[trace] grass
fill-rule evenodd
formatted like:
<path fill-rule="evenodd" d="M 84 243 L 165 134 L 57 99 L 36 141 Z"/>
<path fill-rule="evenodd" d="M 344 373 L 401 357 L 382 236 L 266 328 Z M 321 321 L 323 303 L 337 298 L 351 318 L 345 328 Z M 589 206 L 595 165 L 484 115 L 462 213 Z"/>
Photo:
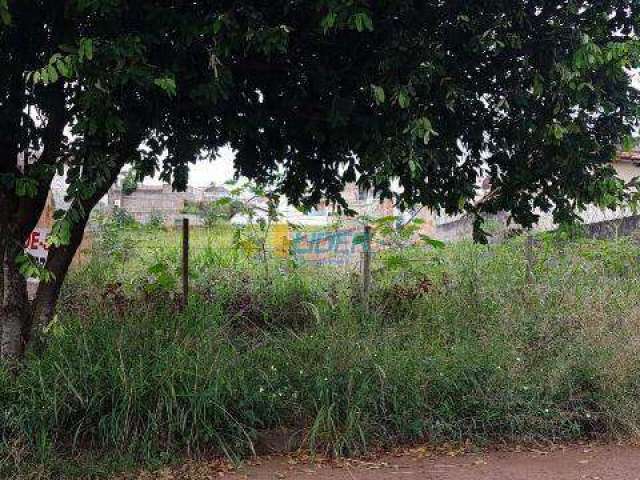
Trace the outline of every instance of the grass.
<path fill-rule="evenodd" d="M 531 281 L 527 279 L 523 239 L 517 238 L 499 246 L 487 247 L 463 243 L 436 250 L 410 249 L 379 254 L 374 261 L 374 280 L 369 309 L 365 312 L 357 298 L 357 277 L 345 271 L 301 266 L 285 260 L 271 260 L 268 268 L 232 249 L 228 231 L 195 234 L 192 262 L 192 297 L 183 312 L 177 295 L 179 250 L 170 233 L 131 232 L 132 245 L 115 248 L 117 254 L 99 256 L 73 273 L 66 285 L 59 314 L 45 335 L 45 350 L 31 354 L 17 379 L 0 373 L 0 476 L 100 477 L 139 463 L 159 462 L 213 451 L 236 459 L 267 447 L 273 432 L 284 432 L 290 448 L 302 447 L 338 455 L 360 453 L 374 447 L 417 441 L 547 441 L 636 435 L 640 426 L 640 361 L 640 249 L 632 240 L 568 242 L 549 235 L 538 240 Z"/>

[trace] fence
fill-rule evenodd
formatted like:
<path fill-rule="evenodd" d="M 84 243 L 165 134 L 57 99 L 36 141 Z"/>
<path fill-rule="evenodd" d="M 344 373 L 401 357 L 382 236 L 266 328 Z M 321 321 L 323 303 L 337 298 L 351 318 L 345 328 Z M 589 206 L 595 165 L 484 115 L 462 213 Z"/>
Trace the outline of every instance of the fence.
<path fill-rule="evenodd" d="M 369 297 L 372 286 L 372 271 L 379 267 L 378 263 L 382 254 L 389 252 L 389 244 L 374 236 L 369 227 L 360 225 L 328 230 L 299 231 L 290 229 L 285 225 L 273 225 L 262 243 L 251 244 L 233 237 L 238 231 L 227 227 L 219 229 L 193 228 L 186 218 L 178 228 L 167 230 L 145 228 L 145 235 L 135 234 L 125 240 L 113 250 L 119 252 L 116 261 L 121 261 L 122 275 L 126 276 L 132 259 L 141 258 L 147 267 L 154 264 L 153 255 L 169 257 L 175 272 L 179 272 L 180 277 L 175 286 L 185 300 L 189 298 L 190 276 L 194 272 L 188 263 L 207 251 L 220 256 L 231 255 L 240 255 L 244 258 L 255 260 L 272 274 L 289 260 L 312 269 L 325 268 L 346 271 L 358 278 L 358 294 L 364 308 L 368 308 Z M 523 243 L 521 257 L 525 265 L 524 277 L 527 282 L 534 282 L 537 243 L 530 234 Z M 418 255 L 403 260 L 409 262 L 424 262 L 427 256 Z M 617 233 L 629 233 L 633 228 L 616 228 Z M 594 232 L 587 230 L 587 234 L 598 237 L 602 227 Z M 638 218 L 624 221 L 638 227 Z M 95 242 L 99 247 L 102 240 L 98 233 Z M 103 249 L 101 255 L 110 255 L 109 251 Z M 423 250 L 426 254 L 430 248 L 425 246 Z"/>

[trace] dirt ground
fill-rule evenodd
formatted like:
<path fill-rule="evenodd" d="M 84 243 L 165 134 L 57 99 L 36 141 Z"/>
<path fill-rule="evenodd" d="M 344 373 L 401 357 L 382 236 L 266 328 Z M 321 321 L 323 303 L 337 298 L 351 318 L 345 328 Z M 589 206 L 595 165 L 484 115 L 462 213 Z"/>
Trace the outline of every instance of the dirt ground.
<path fill-rule="evenodd" d="M 197 462 L 152 475 L 143 475 L 139 478 L 201 479 L 256 480 L 281 480 L 285 479 L 322 480 L 385 480 L 389 479 L 410 480 L 640 480 L 640 447 L 625 445 L 596 445 L 585 444 L 547 448 L 509 448 L 471 453 L 453 449 L 434 452 L 427 447 L 418 447 L 400 452 L 372 457 L 366 460 L 333 460 L 318 458 L 314 461 L 304 455 L 263 457 L 248 462 L 237 468 L 218 462 Z"/>
<path fill-rule="evenodd" d="M 282 457 L 253 462 L 227 478 L 266 480 L 278 479 L 341 480 L 380 480 L 393 478 L 407 480 L 553 480 L 640 480 L 640 448 L 620 445 L 598 446 L 576 445 L 548 450 L 528 449 L 524 451 L 491 451 L 480 453 L 459 454 L 455 450 L 449 454 L 432 453 L 426 448 L 417 448 L 392 455 L 369 460 L 311 463 L 304 459 Z"/>

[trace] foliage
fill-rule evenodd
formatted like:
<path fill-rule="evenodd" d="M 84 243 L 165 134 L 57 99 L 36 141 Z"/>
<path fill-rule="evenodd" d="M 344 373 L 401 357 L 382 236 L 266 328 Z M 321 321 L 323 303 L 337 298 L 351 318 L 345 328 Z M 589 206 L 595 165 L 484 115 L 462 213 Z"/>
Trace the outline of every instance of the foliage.
<path fill-rule="evenodd" d="M 419 210 L 412 214 L 410 218 L 405 219 L 400 216 L 386 216 L 372 220 L 373 226 L 373 236 L 379 237 L 379 242 L 389 247 L 397 249 L 413 245 L 417 242 L 421 242 L 434 248 L 443 248 L 444 242 L 432 238 L 419 232 L 424 227 L 425 221 L 417 216 Z"/>
<path fill-rule="evenodd" d="M 74 222 L 73 215 L 83 215 L 83 200 L 107 188 L 124 163 L 133 163 L 140 178 L 156 173 L 179 189 L 186 185 L 189 162 L 228 143 L 237 152 L 238 173 L 261 184 L 274 184 L 294 202 L 314 206 L 322 197 L 339 202 L 342 186 L 351 180 L 390 198 L 392 179 L 399 179 L 398 203 L 409 207 L 419 203 L 445 212 L 507 210 L 525 227 L 535 221 L 537 211 L 554 210 L 557 220 L 572 220 L 574 210 L 590 203 L 611 206 L 625 196 L 609 165 L 619 145 L 625 145 L 637 122 L 638 96 L 626 71 L 638 64 L 637 2 L 569 2 L 561 9 L 542 1 L 494 1 L 488 6 L 466 1 L 453 6 L 442 2 L 366 4 L 344 0 L 328 4 L 320 0 L 295 4 L 242 2 L 229 9 L 209 0 L 189 4 L 143 1 L 123 9 L 120 1 L 72 1 L 63 12 L 56 2 L 3 2 L 0 6 L 0 95 L 2 108 L 0 129 L 12 151 L 38 151 L 49 139 L 58 138 L 55 158 L 40 161 L 20 175 L 13 168 L 2 172 L 6 185 L 15 192 L 25 179 L 37 181 L 37 189 L 48 188 L 50 172 L 66 168 L 73 208 L 57 221 Z M 32 116 L 21 115 L 29 106 L 46 118 L 62 120 L 47 137 Z M 476 184 L 479 176 L 490 178 L 493 194 L 476 206 Z M 65 243 L 65 235 L 52 235 L 52 243 Z M 62 142 L 65 127 L 73 134 Z"/>
<path fill-rule="evenodd" d="M 138 224 L 135 219 L 130 212 L 125 209 L 115 206 L 114 207 L 110 217 L 103 218 L 103 221 L 112 221 L 115 226 L 119 228 L 128 228 L 133 227 Z"/>
<path fill-rule="evenodd" d="M 212 202 L 207 203 L 203 208 L 203 216 L 205 225 L 210 227 L 222 222 L 230 220 L 237 214 L 242 212 L 244 207 L 242 202 L 236 199 L 229 199 L 228 197 L 224 197 Z"/>
<path fill-rule="evenodd" d="M 374 256 L 374 268 L 385 266 L 374 278 L 368 314 L 354 300 L 353 286 L 343 272 L 339 283 L 334 268 L 309 269 L 271 259 L 273 275 L 262 270 L 260 263 L 233 250 L 230 231 L 215 233 L 216 244 L 194 232 L 192 303 L 182 312 L 173 299 L 179 252 L 169 232 L 152 237 L 138 230 L 134 250 L 125 267 L 101 264 L 98 274 L 114 280 L 94 282 L 96 272 L 91 264 L 74 273 L 65 289 L 62 310 L 44 338 L 47 347 L 41 356 L 31 355 L 18 378 L 0 375 L 0 457 L 11 448 L 19 448 L 24 462 L 40 463 L 51 476 L 61 452 L 76 456 L 89 448 L 153 461 L 175 452 L 213 450 L 234 456 L 250 453 L 264 433 L 282 428 L 292 433 L 296 445 L 337 453 L 353 453 L 410 441 L 563 440 L 635 433 L 640 425 L 638 353 L 638 246 L 630 241 L 561 240 L 548 234 L 539 238 L 534 249 L 533 283 L 527 278 L 523 238 L 514 238 L 502 245 L 487 247 L 463 243 L 441 249 L 401 248 L 387 253 L 405 258 L 411 269 Z M 168 241 L 155 251 L 140 244 L 157 245 L 164 234 Z"/>
<path fill-rule="evenodd" d="M 278 221 L 280 216 L 278 211 L 279 199 L 278 195 L 252 183 L 247 183 L 237 186 L 230 191 L 230 196 L 219 200 L 219 205 L 233 205 L 238 206 L 237 219 L 244 222 L 235 228 L 233 245 L 236 249 L 241 250 L 248 255 L 260 254 L 266 268 L 267 260 L 268 240 L 272 225 Z"/>
<path fill-rule="evenodd" d="M 93 246 L 94 256 L 117 261 L 123 261 L 130 252 L 133 241 L 131 234 L 139 226 L 135 220 L 127 210 L 115 206 L 111 213 L 96 215 L 94 223 L 97 227 Z"/>
<path fill-rule="evenodd" d="M 157 210 L 152 210 L 146 223 L 146 227 L 153 230 L 158 230 L 163 228 L 165 224 L 166 219 L 164 214 Z"/>
<path fill-rule="evenodd" d="M 124 2 L 120 0 L 18 1 L 0 2 L 0 220 L 2 255 L 21 244 L 41 213 L 55 173 L 67 176 L 69 209 L 58 211 L 50 235 L 49 267 L 55 281 L 39 285 L 35 309 L 16 304 L 15 311 L 28 334 L 31 313 L 50 316 L 74 252 L 65 246 L 78 244 L 91 211 L 129 163 L 140 180 L 155 174 L 178 190 L 186 188 L 190 163 L 202 157 L 214 158 L 223 145 L 233 149 L 238 175 L 287 195 L 292 204 L 312 208 L 324 199 L 348 209 L 340 192 L 349 181 L 407 208 L 419 204 L 450 215 L 465 210 L 475 215 L 476 240 L 486 240 L 481 214 L 505 211 L 526 228 L 536 221 L 538 213 L 552 211 L 557 222 L 569 222 L 589 203 L 612 208 L 632 194 L 615 175 L 610 163 L 638 126 L 640 95 L 632 86 L 628 72 L 638 65 L 638 0 L 595 1 L 567 0 L 561 9 L 545 0 L 498 0 L 491 2 L 355 2 L 351 0 L 288 2 L 241 1 L 229 4 L 209 0 Z M 493 189 L 480 202 L 476 202 L 479 177 L 487 178 Z M 12 333 L 11 356 L 19 356 L 23 346 Z M 12 280 L 6 286 L 24 288 L 20 279 Z"/>
<path fill-rule="evenodd" d="M 130 195 L 136 191 L 138 186 L 137 178 L 135 172 L 131 169 L 126 175 L 123 180 L 122 185 L 122 193 L 125 195 Z"/>
<path fill-rule="evenodd" d="M 195 214 L 201 216 L 206 227 L 213 227 L 221 223 L 227 222 L 237 214 L 242 212 L 245 207 L 243 202 L 237 198 L 229 197 L 223 197 L 213 201 L 197 202 L 198 203 L 186 202 L 183 213 Z"/>

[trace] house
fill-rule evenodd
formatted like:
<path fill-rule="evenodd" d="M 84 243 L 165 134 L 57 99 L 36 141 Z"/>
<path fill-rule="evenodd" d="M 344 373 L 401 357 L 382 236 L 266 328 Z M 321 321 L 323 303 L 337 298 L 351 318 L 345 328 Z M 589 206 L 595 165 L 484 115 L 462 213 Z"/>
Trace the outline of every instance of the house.
<path fill-rule="evenodd" d="M 604 228 L 610 224 L 618 232 L 623 232 L 633 228 L 639 218 L 636 213 L 628 207 L 621 207 L 614 210 L 602 209 L 594 205 L 589 205 L 579 214 L 589 231 L 595 232 L 604 229 L 611 233 L 609 228 Z M 443 240 L 453 240 L 470 238 L 472 234 L 472 221 L 468 215 L 459 215 L 454 217 L 440 216 L 435 217 L 436 228 L 434 230 L 434 237 Z M 627 184 L 636 177 L 640 177 L 640 148 L 627 152 L 620 152 L 612 164 L 618 177 Z M 509 215 L 502 212 L 487 218 L 491 230 L 498 230 L 492 240 L 498 241 L 511 229 L 519 227 L 517 225 L 507 226 Z M 538 223 L 532 229 L 536 231 L 548 231 L 557 229 L 558 225 L 554 221 L 551 213 L 541 213 Z M 483 184 L 484 193 L 489 191 L 490 186 Z"/>
<path fill-rule="evenodd" d="M 353 218 L 340 215 L 336 206 L 321 202 L 308 212 L 303 212 L 288 203 L 287 198 L 283 198 L 279 206 L 279 210 L 284 218 L 290 223 L 298 225 L 313 226 L 324 226 L 332 224 L 338 219 L 348 223 L 355 220 L 358 216 L 363 216 L 374 219 L 397 214 L 398 213 L 391 200 L 386 199 L 381 202 L 379 197 L 373 194 L 373 191 L 359 188 L 357 184 L 353 183 L 348 183 L 344 189 L 342 195 L 348 206 L 352 210 L 356 212 L 356 217 Z"/>
<path fill-rule="evenodd" d="M 166 225 L 173 225 L 185 216 L 191 219 L 192 224 L 201 224 L 203 220 L 194 214 L 188 214 L 189 206 L 197 206 L 203 203 L 209 203 L 230 195 L 229 190 L 223 186 L 210 185 L 209 187 L 201 187 L 187 186 L 185 191 L 174 191 L 171 185 L 165 183 L 148 185 L 138 183 L 133 191 L 127 191 L 124 185 L 128 172 L 123 172 L 108 192 L 106 204 L 108 209 L 120 208 L 127 211 L 136 221 L 143 224 L 148 223 L 151 219 L 161 217 Z"/>
<path fill-rule="evenodd" d="M 637 148 L 628 152 L 621 152 L 613 164 L 614 169 L 620 178 L 626 183 L 630 182 L 634 178 L 640 176 L 640 148 Z"/>

